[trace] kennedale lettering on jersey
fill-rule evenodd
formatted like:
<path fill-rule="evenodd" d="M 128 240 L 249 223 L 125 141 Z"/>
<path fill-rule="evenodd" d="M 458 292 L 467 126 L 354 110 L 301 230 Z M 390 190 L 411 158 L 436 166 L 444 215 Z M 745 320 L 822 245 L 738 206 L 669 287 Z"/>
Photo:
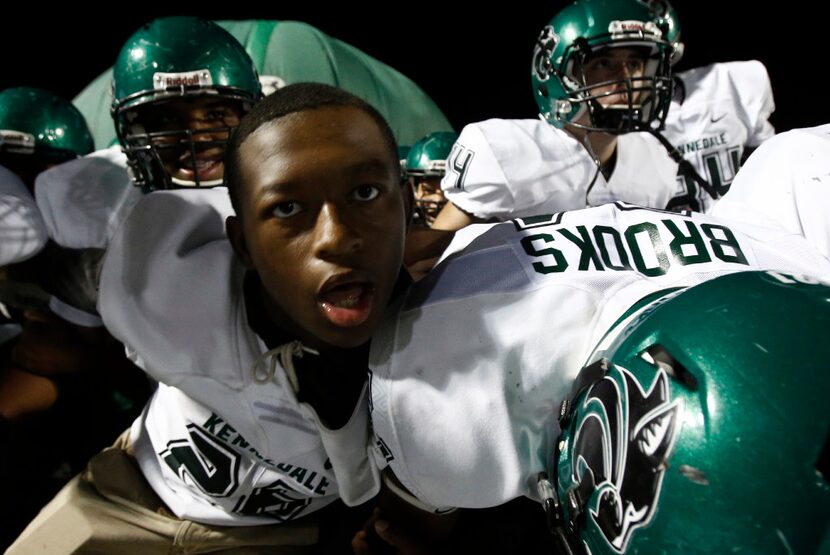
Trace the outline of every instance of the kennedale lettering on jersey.
<path fill-rule="evenodd" d="M 688 143 L 678 145 L 677 148 L 681 154 L 686 154 L 690 152 L 694 152 L 708 149 L 713 147 L 727 144 L 727 139 L 725 138 L 726 132 L 723 132 L 718 135 L 707 137 Z"/>
<path fill-rule="evenodd" d="M 285 463 L 278 463 L 259 454 L 257 450 L 252 446 L 231 426 L 216 414 L 212 414 L 202 426 L 204 430 L 209 432 L 217 438 L 231 445 L 237 446 L 248 451 L 261 461 L 280 470 L 310 491 L 320 495 L 325 495 L 330 482 L 324 476 L 319 476 L 316 472 L 297 466 Z"/>
<path fill-rule="evenodd" d="M 617 228 L 602 225 L 565 227 L 526 236 L 521 239 L 521 244 L 526 254 L 535 258 L 545 257 L 545 261 L 533 261 L 532 266 L 536 272 L 543 274 L 564 272 L 575 265 L 577 271 L 635 271 L 650 277 L 664 275 L 674 263 L 683 266 L 710 262 L 715 258 L 722 262 L 749 265 L 735 234 L 726 226 L 707 223 L 697 224 L 689 220 L 662 219 L 658 224 L 672 237 L 667 246 L 656 222 L 644 222 L 629 226 L 621 233 Z M 579 253 L 578 261 L 573 256 L 573 249 L 568 249 L 570 259 L 563 250 L 552 245 L 562 245 L 563 241 L 576 247 Z"/>

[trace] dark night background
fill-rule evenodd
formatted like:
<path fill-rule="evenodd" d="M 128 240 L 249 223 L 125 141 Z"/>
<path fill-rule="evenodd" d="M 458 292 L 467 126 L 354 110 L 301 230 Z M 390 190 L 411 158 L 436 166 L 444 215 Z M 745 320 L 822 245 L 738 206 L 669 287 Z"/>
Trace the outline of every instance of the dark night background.
<path fill-rule="evenodd" d="M 19 85 L 44 87 L 70 98 L 113 62 L 121 45 L 139 25 L 158 16 L 188 14 L 214 19 L 270 19 L 303 21 L 378 58 L 418 82 L 441 107 L 458 131 L 466 123 L 494 117 L 514 118 L 535 117 L 537 110 L 530 91 L 530 58 L 537 33 L 565 2 L 548 3 L 544 10 L 538 4 L 507 2 L 498 10 L 486 10 L 479 4 L 443 4 L 410 2 L 378 6 L 339 3 L 335 8 L 318 3 L 239 5 L 207 9 L 191 3 L 112 3 L 106 8 L 85 8 L 73 3 L 74 9 L 54 12 L 37 5 L 15 6 L 16 17 L 4 17 L 0 63 L 0 88 Z M 686 51 L 677 71 L 717 61 L 756 59 L 763 61 L 770 73 L 777 108 L 771 119 L 778 131 L 830 122 L 830 113 L 825 86 L 828 47 L 824 41 L 830 32 L 812 4 L 797 2 L 788 10 L 781 4 L 703 0 L 674 3 L 679 14 Z"/>

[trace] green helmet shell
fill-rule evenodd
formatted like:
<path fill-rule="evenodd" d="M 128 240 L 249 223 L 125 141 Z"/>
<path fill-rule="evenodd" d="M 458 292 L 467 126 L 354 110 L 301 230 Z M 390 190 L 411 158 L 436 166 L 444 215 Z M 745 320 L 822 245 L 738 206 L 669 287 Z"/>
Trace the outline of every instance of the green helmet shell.
<path fill-rule="evenodd" d="M 830 548 L 830 412 L 827 408 L 830 314 L 830 288 L 814 279 L 767 272 L 745 272 L 724 276 L 658 299 L 621 322 L 578 377 L 570 400 L 563 406 L 560 435 L 553 468 L 564 527 L 575 551 L 594 554 L 737 553 L 827 553 Z"/>
<path fill-rule="evenodd" d="M 56 161 L 63 161 L 90 153 L 94 148 L 93 140 L 83 116 L 70 102 L 50 92 L 41 89 L 25 87 L 4 89 L 0 94 L 0 149 L 4 152 L 23 154 L 32 154 Z"/>
<path fill-rule="evenodd" d="M 458 136 L 455 132 L 436 132 L 427 135 L 415 143 L 409 151 L 406 162 L 407 175 L 444 176 L 446 168 L 446 161 Z"/>
<path fill-rule="evenodd" d="M 112 112 L 118 137 L 128 158 L 130 169 L 136 183 L 146 189 L 175 187 L 162 168 L 159 156 L 146 132 L 142 128 L 132 109 L 151 106 L 174 99 L 207 96 L 241 103 L 243 113 L 248 111 L 261 96 L 261 88 L 255 67 L 242 45 L 226 31 L 214 23 L 196 17 L 178 16 L 157 19 L 143 26 L 128 39 L 122 48 L 113 67 L 113 95 Z M 187 129 L 180 131 L 181 142 L 195 143 Z"/>
<path fill-rule="evenodd" d="M 669 20 L 660 16 L 652 3 L 638 0 L 576 0 L 554 16 L 538 37 L 533 56 L 531 77 L 534 94 L 542 118 L 560 129 L 569 123 L 592 130 L 616 133 L 660 128 L 665 120 L 671 97 L 670 61 L 673 49 L 667 37 Z M 618 81 L 630 91 L 643 91 L 646 98 L 641 105 L 629 102 L 627 109 L 603 108 L 597 101 L 601 94 L 593 85 L 585 83 L 579 69 L 586 56 L 600 49 L 611 47 L 632 47 L 648 49 L 648 57 L 643 78 L 636 78 L 637 86 L 630 80 Z M 576 123 L 586 112 L 590 115 L 590 124 Z"/>
<path fill-rule="evenodd" d="M 681 59 L 685 49 L 684 45 L 681 41 L 681 29 L 679 19 L 676 11 L 668 0 L 646 0 L 646 2 L 653 9 L 659 25 L 663 29 L 665 29 L 664 37 L 672 46 L 673 50 L 671 60 L 671 65 L 675 65 Z"/>
<path fill-rule="evenodd" d="M 114 115 L 126 108 L 171 97 L 198 94 L 223 94 L 251 102 L 257 100 L 261 92 L 255 67 L 242 46 L 226 31 L 212 22 L 195 17 L 178 16 L 157 19 L 143 26 L 129 38 L 119 53 L 113 68 L 113 109 Z"/>

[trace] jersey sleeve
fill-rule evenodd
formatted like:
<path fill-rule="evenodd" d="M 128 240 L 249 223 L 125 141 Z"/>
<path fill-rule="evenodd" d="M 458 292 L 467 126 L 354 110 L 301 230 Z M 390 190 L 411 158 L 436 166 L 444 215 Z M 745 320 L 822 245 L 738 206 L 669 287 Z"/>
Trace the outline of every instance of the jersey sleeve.
<path fill-rule="evenodd" d="M 470 124 L 463 129 L 448 158 L 446 173 L 440 184 L 447 199 L 463 211 L 482 219 L 503 218 L 508 217 L 515 210 L 515 203 L 510 191 L 506 177 L 499 162 L 479 124 Z"/>
<path fill-rule="evenodd" d="M 756 147 L 776 134 L 772 124 L 768 121 L 775 108 L 772 89 L 768 73 L 765 67 L 760 61 L 732 62 L 725 64 L 730 75 L 730 79 L 738 96 L 737 100 L 739 104 L 736 108 L 743 111 L 748 134 L 745 146 L 751 148 Z"/>
<path fill-rule="evenodd" d="M 781 134 L 763 144 L 752 154 L 738 173 L 728 194 L 714 206 L 712 214 L 716 216 L 779 229 L 803 236 L 826 257 L 830 257 L 830 125 L 812 129 L 808 134 L 801 129 Z"/>
<path fill-rule="evenodd" d="M 22 181 L 12 172 L 0 166 L 0 266 L 16 263 L 30 258 L 39 252 L 45 244 L 47 239 L 47 231 L 34 199 Z"/>
<path fill-rule="evenodd" d="M 105 248 L 118 226 L 142 196 L 142 192 L 132 184 L 126 169 L 126 159 L 117 146 L 54 167 L 39 175 L 35 185 L 37 203 L 42 213 L 49 237 L 61 246 L 78 249 L 91 248 Z"/>

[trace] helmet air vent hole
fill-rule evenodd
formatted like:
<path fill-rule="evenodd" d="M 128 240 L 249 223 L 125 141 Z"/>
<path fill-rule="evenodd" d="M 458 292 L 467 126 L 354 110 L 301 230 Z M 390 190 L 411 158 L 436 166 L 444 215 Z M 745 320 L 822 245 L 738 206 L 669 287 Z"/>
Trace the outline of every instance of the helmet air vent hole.
<path fill-rule="evenodd" d="M 654 344 L 640 354 L 641 358 L 650 364 L 654 365 L 664 370 L 671 377 L 682 384 L 688 389 L 695 392 L 698 388 L 697 378 L 690 372 L 669 353 L 662 345 Z"/>

